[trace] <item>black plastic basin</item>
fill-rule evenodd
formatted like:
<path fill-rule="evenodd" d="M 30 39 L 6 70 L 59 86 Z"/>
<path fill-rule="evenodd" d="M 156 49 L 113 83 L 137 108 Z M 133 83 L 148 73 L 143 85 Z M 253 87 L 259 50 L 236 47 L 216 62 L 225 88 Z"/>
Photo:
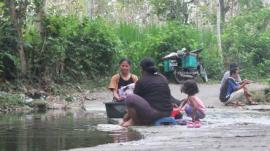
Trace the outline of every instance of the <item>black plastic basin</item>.
<path fill-rule="evenodd" d="M 125 102 L 104 102 L 104 103 L 106 107 L 106 111 L 108 119 L 109 118 L 123 118 L 123 117 L 126 112 L 126 107 Z"/>

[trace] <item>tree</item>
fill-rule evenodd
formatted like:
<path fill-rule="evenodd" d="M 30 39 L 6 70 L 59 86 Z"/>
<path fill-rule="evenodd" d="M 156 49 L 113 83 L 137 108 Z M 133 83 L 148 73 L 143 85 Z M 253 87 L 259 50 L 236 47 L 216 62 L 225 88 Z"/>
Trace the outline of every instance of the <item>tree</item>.
<path fill-rule="evenodd" d="M 23 77 L 26 76 L 27 72 L 27 62 L 25 54 L 24 46 L 23 33 L 23 29 L 25 25 L 25 23 L 27 7 L 30 3 L 28 0 L 19 0 L 15 1 L 11 0 L 6 0 L 4 1 L 9 10 L 11 20 L 16 31 L 18 43 L 17 44 L 17 48 L 19 53 L 21 68 L 21 73 Z"/>
<path fill-rule="evenodd" d="M 228 11 L 229 11 L 230 7 L 228 4 L 229 2 L 229 0 L 227 2 L 227 3 L 226 5 L 224 0 L 219 0 L 218 4 L 220 9 L 220 15 L 222 23 L 226 22 L 225 21 L 225 16 Z"/>
<path fill-rule="evenodd" d="M 159 18 L 161 20 L 173 20 L 180 21 L 186 24 L 188 23 L 189 16 L 188 9 L 188 5 L 194 2 L 194 0 L 191 0 L 187 2 L 184 0 L 150 0 L 150 4 L 152 4 L 154 12 Z"/>
<path fill-rule="evenodd" d="M 221 40 L 221 5 L 220 1 L 222 0 L 217 0 L 217 16 L 216 14 L 217 18 L 217 22 L 216 26 L 217 32 L 217 40 L 218 48 L 220 56 L 220 57 L 222 60 L 223 61 L 222 45 Z"/>
<path fill-rule="evenodd" d="M 35 9 L 36 19 L 37 26 L 41 37 L 44 37 L 45 35 L 44 26 L 43 21 L 45 16 L 46 16 L 45 12 L 45 8 L 44 7 L 46 4 L 46 0 L 34 0 Z"/>

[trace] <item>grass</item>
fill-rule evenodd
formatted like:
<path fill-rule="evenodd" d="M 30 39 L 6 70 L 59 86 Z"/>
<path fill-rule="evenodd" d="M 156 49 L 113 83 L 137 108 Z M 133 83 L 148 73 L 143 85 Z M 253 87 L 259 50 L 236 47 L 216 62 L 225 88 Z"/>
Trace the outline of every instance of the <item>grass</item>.
<path fill-rule="evenodd" d="M 0 92 L 0 107 L 1 111 L 6 110 L 12 110 L 18 107 L 21 107 L 25 105 L 24 97 L 22 95 L 18 94 L 8 93 L 4 92 Z"/>
<path fill-rule="evenodd" d="M 264 104 L 269 104 L 270 102 L 270 89 L 264 89 L 266 90 L 254 91 L 251 92 L 253 96 L 253 99 L 258 102 L 260 102 Z"/>
<path fill-rule="evenodd" d="M 145 26 L 132 23 L 124 23 L 124 22 L 117 25 L 115 25 L 115 32 L 117 36 L 120 40 L 121 41 L 121 45 L 119 47 L 119 57 L 127 56 L 133 63 L 133 73 L 137 74 L 141 73 L 139 71 L 138 65 L 141 59 L 147 56 L 155 57 L 156 56 L 153 46 L 157 45 L 161 41 L 160 39 L 162 31 L 162 26 L 156 25 L 145 25 Z"/>

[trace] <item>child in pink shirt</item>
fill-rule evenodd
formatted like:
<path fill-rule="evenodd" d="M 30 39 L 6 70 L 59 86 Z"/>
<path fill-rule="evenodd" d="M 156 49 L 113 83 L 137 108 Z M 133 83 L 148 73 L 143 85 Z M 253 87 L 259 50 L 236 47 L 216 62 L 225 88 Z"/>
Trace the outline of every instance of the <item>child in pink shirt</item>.
<path fill-rule="evenodd" d="M 199 89 L 195 81 L 193 80 L 187 80 L 183 85 L 181 89 L 181 92 L 183 92 L 188 95 L 187 96 L 187 97 L 182 104 L 179 109 L 182 110 L 184 107 L 185 113 L 186 111 L 187 116 L 192 118 L 192 122 L 187 123 L 188 125 L 188 127 L 196 127 L 196 128 L 200 127 L 200 119 L 202 119 L 205 117 L 206 109 L 203 103 L 200 98 L 199 99 L 196 95 L 199 91 Z"/>

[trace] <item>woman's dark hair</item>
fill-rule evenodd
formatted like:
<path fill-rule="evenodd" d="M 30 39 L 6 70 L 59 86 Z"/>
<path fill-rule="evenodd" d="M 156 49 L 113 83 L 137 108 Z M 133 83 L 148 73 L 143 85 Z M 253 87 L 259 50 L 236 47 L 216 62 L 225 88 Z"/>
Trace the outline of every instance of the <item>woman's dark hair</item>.
<path fill-rule="evenodd" d="M 158 70 L 155 65 L 153 59 L 149 57 L 145 58 L 140 62 L 140 65 L 143 71 L 147 71 L 145 72 L 149 73 L 153 74 L 157 72 Z"/>
<path fill-rule="evenodd" d="M 122 58 L 119 62 L 119 66 L 121 64 L 125 61 L 130 65 L 132 64 L 130 60 L 126 57 Z"/>
<path fill-rule="evenodd" d="M 185 81 L 181 89 L 181 92 L 183 92 L 190 96 L 197 94 L 199 91 L 199 89 L 197 83 L 193 80 L 188 80 L 186 81 Z"/>
<path fill-rule="evenodd" d="M 233 76 L 231 75 L 236 74 L 237 70 L 237 68 L 230 70 L 230 76 Z"/>

